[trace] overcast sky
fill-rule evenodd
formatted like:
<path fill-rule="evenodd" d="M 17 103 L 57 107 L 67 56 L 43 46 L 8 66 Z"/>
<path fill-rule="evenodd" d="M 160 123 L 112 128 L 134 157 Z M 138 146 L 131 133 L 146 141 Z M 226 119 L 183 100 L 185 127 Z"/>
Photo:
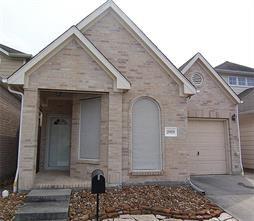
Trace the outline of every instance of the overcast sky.
<path fill-rule="evenodd" d="M 213 66 L 220 64 L 226 60 L 237 63 L 249 66 L 254 67 L 254 0 L 115 0 L 115 2 L 167 56 L 174 64 L 178 67 L 197 52 L 201 52 Z M 0 43 L 34 55 L 58 36 L 71 26 L 77 23 L 99 6 L 105 2 L 105 0 L 0 0 Z"/>

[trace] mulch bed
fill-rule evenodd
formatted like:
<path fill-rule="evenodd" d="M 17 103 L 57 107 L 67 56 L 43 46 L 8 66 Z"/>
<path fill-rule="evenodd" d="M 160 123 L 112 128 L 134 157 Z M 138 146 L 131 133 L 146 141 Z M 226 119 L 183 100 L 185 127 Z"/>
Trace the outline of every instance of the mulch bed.
<path fill-rule="evenodd" d="M 17 194 L 11 193 L 8 197 L 4 198 L 0 197 L 0 221 L 1 219 L 5 221 L 10 221 L 14 219 L 15 212 L 18 206 L 23 204 L 26 196 L 26 194 L 18 193 Z"/>
<path fill-rule="evenodd" d="M 182 219 L 192 219 L 201 220 L 219 216 L 223 211 L 217 206 L 198 193 L 195 192 L 190 188 L 186 186 L 166 186 L 149 185 L 145 186 L 138 186 L 124 187 L 121 189 L 113 189 L 107 190 L 105 194 L 100 194 L 100 213 L 101 219 L 118 217 L 121 214 L 153 214 Z M 74 221 L 79 220 L 88 220 L 95 217 L 96 199 L 96 195 L 91 194 L 88 190 L 73 192 L 72 195 L 70 205 L 70 220 Z"/>

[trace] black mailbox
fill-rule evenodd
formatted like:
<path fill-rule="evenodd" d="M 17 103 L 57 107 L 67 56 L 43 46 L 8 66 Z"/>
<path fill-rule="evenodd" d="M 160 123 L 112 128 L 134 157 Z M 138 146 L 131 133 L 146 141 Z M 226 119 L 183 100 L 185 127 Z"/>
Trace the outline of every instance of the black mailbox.
<path fill-rule="evenodd" d="M 97 169 L 92 172 L 92 181 L 91 190 L 92 194 L 106 193 L 105 192 L 105 178 L 102 170 Z"/>

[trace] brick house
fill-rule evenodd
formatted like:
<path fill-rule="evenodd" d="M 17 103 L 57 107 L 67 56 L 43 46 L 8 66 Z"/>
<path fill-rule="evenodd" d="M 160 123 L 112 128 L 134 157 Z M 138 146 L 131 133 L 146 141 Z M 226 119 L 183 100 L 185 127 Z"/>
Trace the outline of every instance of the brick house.
<path fill-rule="evenodd" d="M 16 50 L 7 46 L 0 44 L 0 105 L 0 181 L 1 181 L 14 175 L 16 169 L 17 147 L 17 134 L 19 125 L 20 107 L 20 98 L 16 96 L 9 92 L 6 86 L 2 83 L 2 79 L 7 77 L 26 62 L 26 60 L 32 56 Z"/>
<path fill-rule="evenodd" d="M 108 186 L 136 183 L 177 181 L 182 182 L 192 174 L 238 174 L 242 172 L 239 145 L 238 121 L 235 117 L 240 100 L 200 54 L 189 60 L 182 68 L 182 74 L 124 13 L 113 2 L 109 0 L 75 26 L 70 28 L 44 49 L 25 65 L 5 80 L 10 86 L 24 93 L 24 104 L 22 114 L 22 125 L 19 176 L 19 188 L 25 190 L 35 187 L 78 187 L 89 186 L 91 172 L 98 167 L 104 171 Z"/>

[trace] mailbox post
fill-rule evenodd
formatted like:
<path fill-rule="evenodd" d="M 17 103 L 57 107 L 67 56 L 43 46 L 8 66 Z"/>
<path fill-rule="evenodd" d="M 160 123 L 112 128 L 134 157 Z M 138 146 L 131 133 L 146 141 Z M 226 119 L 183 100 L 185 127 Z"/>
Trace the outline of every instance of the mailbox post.
<path fill-rule="evenodd" d="M 92 194 L 96 194 L 96 199 L 97 203 L 96 208 L 96 220 L 99 221 L 99 194 L 101 193 L 105 193 L 105 178 L 102 170 L 97 169 L 92 172 L 91 182 L 92 180 L 91 186 L 91 190 Z"/>

